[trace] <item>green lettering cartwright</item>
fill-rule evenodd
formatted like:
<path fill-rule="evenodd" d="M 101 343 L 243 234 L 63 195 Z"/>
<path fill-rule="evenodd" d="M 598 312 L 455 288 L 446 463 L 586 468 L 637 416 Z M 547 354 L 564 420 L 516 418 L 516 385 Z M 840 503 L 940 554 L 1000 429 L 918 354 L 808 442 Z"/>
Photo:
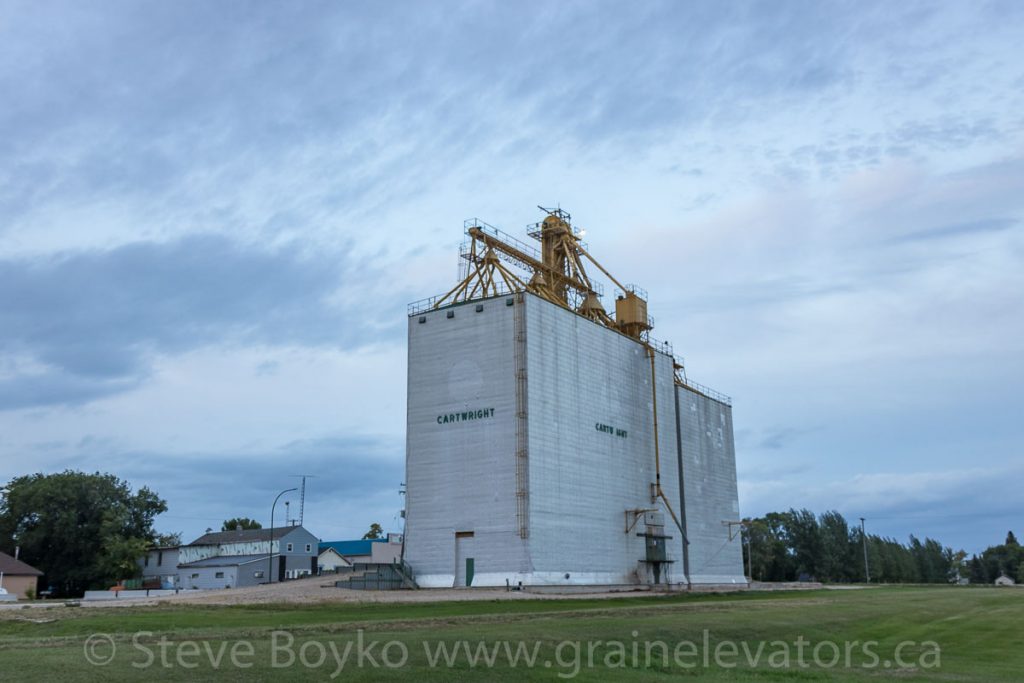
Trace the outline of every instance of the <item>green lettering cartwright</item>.
<path fill-rule="evenodd" d="M 495 408 L 483 408 L 479 409 L 466 411 L 455 413 L 444 414 L 437 416 L 437 424 L 447 424 L 459 422 L 463 422 L 494 417 Z"/>

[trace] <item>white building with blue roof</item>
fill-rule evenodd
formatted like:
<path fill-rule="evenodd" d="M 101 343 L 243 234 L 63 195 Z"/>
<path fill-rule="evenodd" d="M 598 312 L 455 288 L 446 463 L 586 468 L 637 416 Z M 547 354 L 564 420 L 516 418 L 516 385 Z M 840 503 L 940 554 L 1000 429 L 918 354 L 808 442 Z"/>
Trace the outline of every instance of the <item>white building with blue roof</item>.
<path fill-rule="evenodd" d="M 351 565 L 356 564 L 389 564 L 401 559 L 403 538 L 401 534 L 392 534 L 380 539 L 364 539 L 321 542 L 318 546 L 324 570 L 329 571 L 327 564 L 330 560 L 331 552 L 335 553 Z"/>

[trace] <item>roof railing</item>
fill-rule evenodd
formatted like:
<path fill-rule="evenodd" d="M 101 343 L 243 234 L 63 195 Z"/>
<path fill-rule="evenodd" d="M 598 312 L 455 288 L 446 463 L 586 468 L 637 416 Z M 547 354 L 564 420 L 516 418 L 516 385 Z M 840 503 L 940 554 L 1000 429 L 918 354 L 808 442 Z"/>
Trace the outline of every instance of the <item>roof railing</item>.
<path fill-rule="evenodd" d="M 687 378 L 686 378 L 682 385 L 688 388 L 707 397 L 729 406 L 732 407 L 732 398 L 729 396 Z"/>
<path fill-rule="evenodd" d="M 671 343 L 667 341 L 655 338 L 647 334 L 645 341 L 653 348 L 658 351 L 670 356 L 674 356 L 673 348 Z"/>
<path fill-rule="evenodd" d="M 407 305 L 407 316 L 411 316 L 437 309 L 461 305 L 469 302 L 513 294 L 519 291 L 508 287 L 504 282 L 494 282 L 494 288 L 498 292 L 496 293 L 492 290 L 486 295 L 481 294 L 472 298 L 449 302 L 440 307 L 437 305 L 444 295 L 437 295 L 416 301 Z"/>

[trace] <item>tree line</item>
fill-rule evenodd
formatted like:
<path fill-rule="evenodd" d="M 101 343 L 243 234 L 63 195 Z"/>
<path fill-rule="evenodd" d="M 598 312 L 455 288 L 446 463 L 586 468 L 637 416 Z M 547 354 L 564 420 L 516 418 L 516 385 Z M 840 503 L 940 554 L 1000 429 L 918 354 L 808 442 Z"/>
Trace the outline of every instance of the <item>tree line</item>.
<path fill-rule="evenodd" d="M 168 509 L 164 500 L 145 486 L 133 492 L 129 485 L 111 474 L 70 471 L 15 477 L 0 492 L 0 549 L 12 555 L 18 546 L 21 559 L 43 571 L 55 595 L 79 595 L 88 588 L 105 588 L 139 573 L 137 560 L 152 545 L 180 544 L 179 534 L 158 534 L 154 528 L 155 517 Z M 744 562 L 756 581 L 793 581 L 810 578 L 825 582 L 865 582 L 864 541 L 859 525 L 850 525 L 840 513 L 831 510 L 818 516 L 806 509 L 791 510 L 743 520 Z M 888 583 L 947 583 L 966 576 L 973 583 L 990 584 L 1002 574 L 1024 584 L 1024 550 L 1011 531 L 1003 544 L 992 546 L 971 558 L 930 538 L 920 540 L 912 535 L 907 543 L 869 533 L 866 540 L 870 581 Z M 236 517 L 223 523 L 223 530 L 260 528 L 258 521 Z M 383 538 L 383 529 L 376 522 L 363 538 Z"/>
<path fill-rule="evenodd" d="M 1024 548 L 1020 544 L 1011 530 L 1004 543 L 1000 545 L 991 546 L 979 555 L 975 555 L 965 563 L 967 575 L 972 583 L 991 583 L 1001 576 L 1007 576 L 1014 579 L 1018 583 L 1024 584 Z"/>
<path fill-rule="evenodd" d="M 892 538 L 867 533 L 866 544 L 860 525 L 849 523 L 838 511 L 829 511 L 817 516 L 808 509 L 791 509 L 784 512 L 771 512 L 762 517 L 744 519 L 743 542 L 744 563 L 756 581 L 783 581 L 816 580 L 824 582 L 862 582 L 866 580 L 864 559 L 865 547 L 870 581 L 884 583 L 950 583 L 966 576 L 973 583 L 990 583 L 1002 574 L 1024 581 L 1024 553 L 1011 532 L 1005 545 L 992 547 L 968 561 L 964 551 L 945 546 L 935 539 L 910 536 L 907 544 Z"/>

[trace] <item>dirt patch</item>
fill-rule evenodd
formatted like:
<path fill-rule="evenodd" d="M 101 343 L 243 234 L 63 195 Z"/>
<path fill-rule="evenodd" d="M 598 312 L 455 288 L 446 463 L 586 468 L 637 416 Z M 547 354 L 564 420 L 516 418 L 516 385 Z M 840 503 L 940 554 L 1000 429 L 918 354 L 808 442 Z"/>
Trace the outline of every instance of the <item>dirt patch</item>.
<path fill-rule="evenodd" d="M 277 584 L 211 591 L 182 593 L 148 601 L 132 601 L 138 604 L 165 602 L 176 604 L 228 605 L 278 603 L 312 604 L 321 603 L 416 603 L 462 601 L 581 599 L 610 598 L 653 594 L 643 589 L 629 590 L 584 592 L 510 591 L 500 588 L 434 589 L 387 591 L 364 591 L 338 588 L 322 576 Z"/>

